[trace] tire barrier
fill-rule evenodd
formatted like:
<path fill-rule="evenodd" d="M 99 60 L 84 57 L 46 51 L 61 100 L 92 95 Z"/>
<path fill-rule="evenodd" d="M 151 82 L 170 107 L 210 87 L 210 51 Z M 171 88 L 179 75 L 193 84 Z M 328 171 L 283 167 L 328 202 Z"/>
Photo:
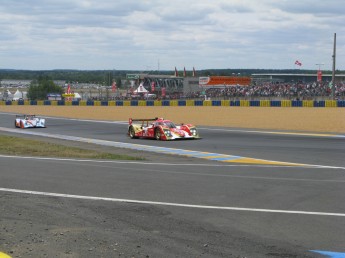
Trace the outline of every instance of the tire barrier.
<path fill-rule="evenodd" d="M 15 101 L 7 100 L 5 101 L 0 101 L 0 105 L 24 105 L 53 106 L 203 106 L 226 107 L 232 106 L 239 107 L 345 107 L 345 100 L 274 100 L 124 100 L 108 101 L 84 100 L 76 101 L 54 100 L 21 100 Z"/>

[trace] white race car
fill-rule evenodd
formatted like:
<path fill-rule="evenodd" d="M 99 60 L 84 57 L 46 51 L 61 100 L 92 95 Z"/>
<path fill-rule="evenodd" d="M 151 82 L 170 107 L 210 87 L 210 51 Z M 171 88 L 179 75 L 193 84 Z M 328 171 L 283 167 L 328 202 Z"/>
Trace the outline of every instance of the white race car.
<path fill-rule="evenodd" d="M 34 115 L 16 115 L 15 122 L 15 127 L 18 128 L 45 128 L 45 119 L 43 118 L 37 117 Z"/>

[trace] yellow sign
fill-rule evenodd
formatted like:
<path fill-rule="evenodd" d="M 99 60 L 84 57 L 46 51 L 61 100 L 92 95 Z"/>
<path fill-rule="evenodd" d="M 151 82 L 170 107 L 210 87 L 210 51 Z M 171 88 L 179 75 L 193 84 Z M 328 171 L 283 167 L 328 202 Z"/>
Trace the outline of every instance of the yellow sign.
<path fill-rule="evenodd" d="M 75 97 L 75 94 L 73 93 L 69 94 L 62 94 L 63 97 Z"/>

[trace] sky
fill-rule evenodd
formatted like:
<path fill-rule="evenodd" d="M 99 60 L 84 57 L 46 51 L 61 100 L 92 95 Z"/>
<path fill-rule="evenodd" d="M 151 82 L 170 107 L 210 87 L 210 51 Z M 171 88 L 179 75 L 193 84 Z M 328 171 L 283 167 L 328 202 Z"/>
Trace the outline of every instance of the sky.
<path fill-rule="evenodd" d="M 344 0 L 210 0 L 115 0 L 1 0 L 0 11 L 0 69 L 50 70 L 57 69 L 102 70 L 138 70 L 144 72 L 159 70 L 184 70 L 225 69 L 291 69 L 332 70 L 332 61 L 334 37 L 336 33 L 336 69 L 345 70 L 345 7 Z M 302 65 L 295 65 L 295 61 L 299 61 Z"/>

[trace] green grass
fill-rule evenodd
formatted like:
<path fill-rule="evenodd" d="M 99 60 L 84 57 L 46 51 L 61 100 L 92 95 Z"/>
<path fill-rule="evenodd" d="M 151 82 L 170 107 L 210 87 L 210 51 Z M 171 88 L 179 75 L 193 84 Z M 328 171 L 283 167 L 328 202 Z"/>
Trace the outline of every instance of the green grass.
<path fill-rule="evenodd" d="M 94 150 L 90 150 L 74 147 L 67 146 L 40 141 L 17 137 L 0 135 L 0 154 L 5 155 L 25 155 L 29 156 L 52 157 L 74 158 L 93 159 L 101 159 L 124 160 L 144 160 L 144 158 L 126 155 L 122 155 L 109 153 L 105 152 L 99 152 Z"/>

